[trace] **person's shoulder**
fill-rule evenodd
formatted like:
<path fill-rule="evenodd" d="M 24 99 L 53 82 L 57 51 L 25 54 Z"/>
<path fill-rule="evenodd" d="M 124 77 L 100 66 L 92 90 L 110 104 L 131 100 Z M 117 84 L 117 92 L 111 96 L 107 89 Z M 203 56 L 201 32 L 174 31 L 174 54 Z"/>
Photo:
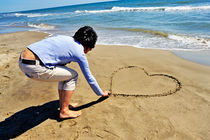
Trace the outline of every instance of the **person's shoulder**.
<path fill-rule="evenodd" d="M 74 46 L 78 44 L 75 42 L 73 37 L 65 35 L 57 35 L 55 36 L 51 39 L 57 41 L 68 44 L 72 46 L 73 45 Z"/>
<path fill-rule="evenodd" d="M 78 43 L 75 47 L 76 52 L 75 50 L 75 56 L 78 61 L 84 61 L 82 60 L 86 59 L 86 55 L 85 55 L 83 46 L 79 44 Z"/>
<path fill-rule="evenodd" d="M 52 37 L 59 38 L 68 39 L 73 40 L 73 37 L 65 35 L 57 35 Z"/>
<path fill-rule="evenodd" d="M 45 40 L 43 41 L 48 40 L 73 40 L 73 38 L 69 36 L 65 35 L 53 35 L 48 37 L 42 40 Z"/>

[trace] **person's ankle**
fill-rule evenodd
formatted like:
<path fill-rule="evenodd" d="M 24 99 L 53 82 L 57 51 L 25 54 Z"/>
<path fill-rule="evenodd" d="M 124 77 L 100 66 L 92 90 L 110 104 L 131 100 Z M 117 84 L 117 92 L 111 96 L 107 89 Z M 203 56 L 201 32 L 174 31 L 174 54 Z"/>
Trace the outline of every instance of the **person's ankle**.
<path fill-rule="evenodd" d="M 69 108 L 62 108 L 60 112 L 61 113 L 65 113 L 70 111 Z"/>

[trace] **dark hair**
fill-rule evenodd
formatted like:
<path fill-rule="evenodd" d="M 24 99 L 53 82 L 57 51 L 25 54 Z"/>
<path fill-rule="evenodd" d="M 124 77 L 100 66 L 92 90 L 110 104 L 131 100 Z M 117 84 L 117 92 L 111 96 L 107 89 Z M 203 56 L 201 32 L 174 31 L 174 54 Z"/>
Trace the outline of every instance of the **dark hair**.
<path fill-rule="evenodd" d="M 88 26 L 83 26 L 85 27 L 82 27 L 75 33 L 73 37 L 75 41 L 76 41 L 83 45 L 83 47 L 92 48 L 96 47 L 95 46 L 95 44 L 97 40 L 97 35 L 95 31 L 94 31 L 92 27 Z"/>

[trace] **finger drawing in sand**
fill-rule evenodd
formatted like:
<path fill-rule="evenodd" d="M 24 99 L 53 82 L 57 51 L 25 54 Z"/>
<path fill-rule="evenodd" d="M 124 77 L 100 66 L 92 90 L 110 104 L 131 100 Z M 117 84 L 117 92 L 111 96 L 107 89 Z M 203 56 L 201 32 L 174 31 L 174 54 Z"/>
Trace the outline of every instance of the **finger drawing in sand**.
<path fill-rule="evenodd" d="M 20 69 L 24 72 L 26 76 L 32 79 L 44 81 L 58 81 L 58 88 L 60 107 L 60 118 L 62 119 L 71 118 L 75 118 L 81 115 L 83 113 L 80 111 L 75 111 L 69 110 L 69 105 L 73 106 L 77 105 L 74 103 L 70 103 L 71 98 L 75 90 L 78 78 L 78 74 L 75 70 L 70 68 L 65 65 L 71 62 L 77 62 L 79 65 L 84 76 L 92 89 L 96 94 L 96 95 L 101 96 L 108 97 L 111 91 L 102 91 L 99 85 L 89 69 L 88 61 L 85 55 L 92 50 L 95 46 L 97 39 L 97 35 L 93 28 L 89 26 L 84 26 L 75 33 L 73 37 L 61 35 L 59 35 L 45 39 L 30 45 L 22 52 L 20 57 L 19 64 Z"/>
<path fill-rule="evenodd" d="M 126 97 L 130 96 L 137 97 L 154 97 L 167 96 L 175 93 L 181 89 L 182 85 L 180 81 L 176 78 L 172 76 L 165 74 L 149 74 L 145 69 L 138 66 L 126 66 L 128 67 L 124 67 L 120 68 L 112 73 L 110 85 L 110 92 L 111 90 L 113 96 L 121 96 Z M 156 91 L 153 90 L 155 87 Z M 121 85 L 120 87 L 119 89 L 119 85 Z"/>

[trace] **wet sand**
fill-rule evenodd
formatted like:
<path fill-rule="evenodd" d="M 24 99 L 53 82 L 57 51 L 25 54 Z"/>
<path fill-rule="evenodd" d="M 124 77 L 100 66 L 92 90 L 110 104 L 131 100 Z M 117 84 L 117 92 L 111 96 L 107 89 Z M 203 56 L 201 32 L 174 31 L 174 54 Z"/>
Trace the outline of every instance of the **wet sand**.
<path fill-rule="evenodd" d="M 112 90 L 112 95 L 106 100 L 95 95 L 84 78 L 77 63 L 70 63 L 68 66 L 75 69 L 79 74 L 78 84 L 71 102 L 78 102 L 79 106 L 73 110 L 82 110 L 83 114 L 78 118 L 74 119 L 62 120 L 58 119 L 58 104 L 57 83 L 35 81 L 28 78 L 19 70 L 18 63 L 18 58 L 21 51 L 28 45 L 42 39 L 49 35 L 41 32 L 16 32 L 18 33 L 4 34 L 0 35 L 0 120 L 0 135 L 1 139 L 5 138 L 24 139 L 59 139 L 82 140 L 102 139 L 107 140 L 126 140 L 128 139 L 137 140 L 204 140 L 209 139 L 210 133 L 210 67 L 191 62 L 178 57 L 169 51 L 135 48 L 127 46 L 112 46 L 98 45 L 87 55 L 91 71 L 96 78 L 99 84 L 103 90 Z"/>

